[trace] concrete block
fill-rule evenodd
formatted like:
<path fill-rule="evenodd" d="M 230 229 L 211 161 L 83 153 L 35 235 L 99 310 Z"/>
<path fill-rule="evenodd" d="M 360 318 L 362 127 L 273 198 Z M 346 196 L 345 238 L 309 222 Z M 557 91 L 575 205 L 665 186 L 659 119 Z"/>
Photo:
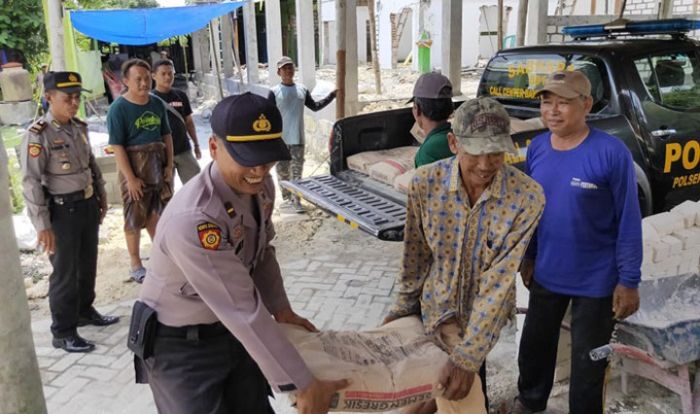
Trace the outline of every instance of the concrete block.
<path fill-rule="evenodd" d="M 654 227 L 648 222 L 642 221 L 642 230 L 643 240 L 646 242 L 655 242 L 660 241 L 661 237 Z"/>
<path fill-rule="evenodd" d="M 683 249 L 683 242 L 679 238 L 669 235 L 662 237 L 661 242 L 662 242 L 670 246 L 670 255 L 675 255 L 680 254 Z"/>
<path fill-rule="evenodd" d="M 692 227 L 679 230 L 673 233 L 672 236 L 682 241 L 684 251 L 685 250 L 698 250 L 700 247 L 700 228 Z"/>
<path fill-rule="evenodd" d="M 681 255 L 674 255 L 670 256 L 658 264 L 657 271 L 655 275 L 656 277 L 663 276 L 670 276 L 678 274 L 678 269 L 683 259 Z"/>
<path fill-rule="evenodd" d="M 678 274 L 698 273 L 698 266 L 697 257 L 695 261 L 691 260 L 683 260 L 678 267 Z"/>
<path fill-rule="evenodd" d="M 37 102 L 31 101 L 11 102 L 0 102 L 0 124 L 7 125 L 20 125 L 32 121 L 37 109 Z"/>
<path fill-rule="evenodd" d="M 108 204 L 122 204 L 121 192 L 116 164 L 116 158 L 113 156 L 108 156 L 106 157 L 96 157 L 96 162 L 102 172 L 105 183 L 105 190 L 107 194 L 107 200 Z"/>
<path fill-rule="evenodd" d="M 661 241 L 655 243 L 651 243 L 652 249 L 653 249 L 652 260 L 654 263 L 658 263 L 662 261 L 670 255 L 671 249 L 670 245 Z"/>
<path fill-rule="evenodd" d="M 700 212 L 700 204 L 694 201 L 687 200 L 682 203 L 669 210 L 673 213 L 679 214 L 683 217 L 684 221 L 684 226 L 687 228 L 697 225 L 696 223 L 698 215 Z"/>
<path fill-rule="evenodd" d="M 673 233 L 674 231 L 679 230 L 685 227 L 683 218 L 680 214 L 671 212 L 665 212 L 650 216 L 643 219 L 642 222 L 650 224 L 657 232 L 662 237 Z"/>
<path fill-rule="evenodd" d="M 643 259 L 642 264 L 649 264 L 653 263 L 654 253 L 654 249 L 652 244 L 650 243 L 644 242 L 643 247 Z M 516 291 L 516 296 L 517 294 L 517 289 Z"/>

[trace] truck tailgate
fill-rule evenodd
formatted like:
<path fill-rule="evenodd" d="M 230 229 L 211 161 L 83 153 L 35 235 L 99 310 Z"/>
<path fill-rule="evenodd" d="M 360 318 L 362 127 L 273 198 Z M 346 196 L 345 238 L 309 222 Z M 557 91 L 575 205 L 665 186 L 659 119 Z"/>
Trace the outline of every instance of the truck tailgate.
<path fill-rule="evenodd" d="M 342 222 L 349 224 L 352 228 L 358 228 L 382 240 L 393 241 L 401 241 L 403 237 L 403 231 L 405 219 L 405 205 L 378 194 L 360 185 L 354 185 L 333 175 L 323 175 L 292 181 L 282 181 L 281 185 L 308 201 L 330 213 Z"/>

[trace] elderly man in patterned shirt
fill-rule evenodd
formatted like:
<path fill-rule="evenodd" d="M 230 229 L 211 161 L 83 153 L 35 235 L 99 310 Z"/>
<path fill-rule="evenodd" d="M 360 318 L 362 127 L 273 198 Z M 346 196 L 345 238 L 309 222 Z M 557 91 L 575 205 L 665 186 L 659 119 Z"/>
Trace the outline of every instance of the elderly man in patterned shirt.
<path fill-rule="evenodd" d="M 448 140 L 451 150 L 456 156 L 419 168 L 410 186 L 408 197 L 403 262 L 398 285 L 398 297 L 384 323 L 404 316 L 417 314 L 421 315 L 426 334 L 433 336 L 451 357 L 441 373 L 438 387 L 445 392 L 435 401 L 417 408 L 414 412 L 431 413 L 438 409 L 440 413 L 460 412 L 460 401 L 467 397 L 473 384 L 479 384 L 475 377 L 509 317 L 514 303 L 515 277 L 522 258 L 543 210 L 544 196 L 542 189 L 536 182 L 514 167 L 504 164 L 505 152 L 516 152 L 509 133 L 509 115 L 498 102 L 489 98 L 477 98 L 464 103 L 456 112 Z M 474 392 L 480 392 L 480 387 L 474 387 Z"/>

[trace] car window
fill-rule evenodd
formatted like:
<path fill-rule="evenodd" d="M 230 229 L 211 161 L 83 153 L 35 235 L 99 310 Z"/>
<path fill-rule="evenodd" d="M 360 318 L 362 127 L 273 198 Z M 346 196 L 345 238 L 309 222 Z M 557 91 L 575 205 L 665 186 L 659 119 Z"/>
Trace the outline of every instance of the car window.
<path fill-rule="evenodd" d="M 646 88 L 649 97 L 657 103 L 673 109 L 682 110 L 696 109 L 700 107 L 700 63 L 696 54 L 692 52 L 676 52 L 642 58 L 635 60 L 635 67 Z"/>
<path fill-rule="evenodd" d="M 597 112 L 607 104 L 609 96 L 609 90 L 602 62 L 594 57 L 578 54 L 525 54 L 514 56 L 498 56 L 491 60 L 484 72 L 479 88 L 478 95 L 498 98 L 501 102 L 534 107 L 539 107 L 539 100 L 535 98 L 535 93 L 543 86 L 548 75 L 555 71 L 564 70 L 579 70 L 586 74 L 591 82 L 594 101 L 593 112 Z"/>

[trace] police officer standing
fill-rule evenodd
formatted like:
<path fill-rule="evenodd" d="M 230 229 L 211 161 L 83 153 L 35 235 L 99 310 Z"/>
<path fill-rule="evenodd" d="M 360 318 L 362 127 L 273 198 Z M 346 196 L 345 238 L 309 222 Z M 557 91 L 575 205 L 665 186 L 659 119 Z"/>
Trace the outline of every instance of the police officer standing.
<path fill-rule="evenodd" d="M 53 346 L 69 352 L 90 352 L 96 346 L 82 338 L 77 331 L 77 326 L 92 325 L 104 326 L 118 322 L 118 317 L 101 315 L 93 308 L 98 246 L 98 228 L 107 210 L 104 182 L 91 150 L 87 135 L 87 125 L 76 117 L 83 89 L 80 74 L 72 72 L 47 72 L 44 77 L 45 97 L 49 104 L 49 112 L 31 126 L 22 144 L 21 160 L 23 173 L 23 191 L 29 216 L 38 234 L 38 247 L 49 254 L 53 269 L 49 282 L 49 302 L 52 318 Z"/>
<path fill-rule="evenodd" d="M 281 137 L 282 117 L 273 102 L 254 94 L 246 93 L 225 98 L 214 108 L 211 119 L 213 134 L 209 141 L 209 149 L 214 161 L 177 193 L 166 208 L 158 224 L 150 257 L 151 265 L 141 291 L 141 301 L 153 309 L 157 315 L 155 338 L 145 359 L 136 358 L 137 382 L 149 382 L 159 412 L 171 414 L 202 413 L 273 413 L 269 401 L 270 385 L 279 392 L 297 391 L 297 407 L 300 413 L 327 413 L 333 393 L 347 385 L 347 381 L 318 381 L 279 327 L 278 323 L 293 323 L 314 332 L 315 326 L 292 310 L 285 291 L 274 248 L 270 243 L 275 234 L 271 219 L 274 200 L 274 184 L 269 172 L 278 160 L 290 160 L 290 153 Z M 132 326 L 142 325 L 134 312 Z"/>

